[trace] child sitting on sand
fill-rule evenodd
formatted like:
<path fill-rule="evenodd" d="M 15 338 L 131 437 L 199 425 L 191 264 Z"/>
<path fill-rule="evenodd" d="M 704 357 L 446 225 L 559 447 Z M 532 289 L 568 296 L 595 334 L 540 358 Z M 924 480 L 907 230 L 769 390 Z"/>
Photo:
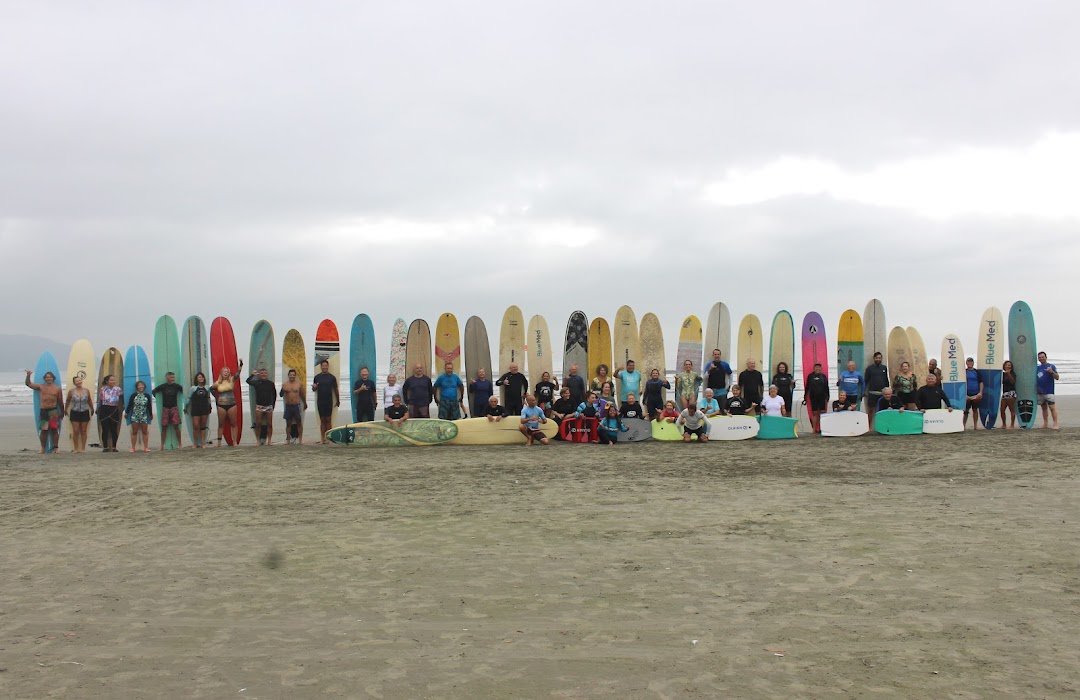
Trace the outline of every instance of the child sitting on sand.
<path fill-rule="evenodd" d="M 617 407 L 613 404 L 608 404 L 605 417 L 600 422 L 598 428 L 598 439 L 601 444 L 616 444 L 618 439 L 618 434 L 629 430 L 628 426 L 623 424 Z"/>

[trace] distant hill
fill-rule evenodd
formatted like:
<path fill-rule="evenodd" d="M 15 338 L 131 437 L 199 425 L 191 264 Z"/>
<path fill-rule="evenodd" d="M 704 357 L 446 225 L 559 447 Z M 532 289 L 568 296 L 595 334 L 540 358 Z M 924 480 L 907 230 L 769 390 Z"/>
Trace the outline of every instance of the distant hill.
<path fill-rule="evenodd" d="M 70 345 L 64 344 L 51 339 L 41 337 L 24 335 L 6 335 L 0 334 L 0 371 L 12 371 L 33 368 L 38 358 L 43 351 L 49 351 L 53 353 L 61 367 L 66 366 Z"/>

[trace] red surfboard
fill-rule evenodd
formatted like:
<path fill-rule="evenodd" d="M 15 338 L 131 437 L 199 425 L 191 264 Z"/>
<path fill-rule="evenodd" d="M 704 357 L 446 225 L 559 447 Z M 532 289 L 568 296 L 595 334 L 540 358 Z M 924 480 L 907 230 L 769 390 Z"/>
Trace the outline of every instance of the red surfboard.
<path fill-rule="evenodd" d="M 237 425 L 242 427 L 243 423 L 242 409 L 243 405 L 242 391 L 243 381 L 238 370 L 239 366 L 235 339 L 231 323 L 225 317 L 217 317 L 212 322 L 210 332 L 210 351 L 213 376 L 212 381 L 216 381 L 223 367 L 228 367 L 233 375 L 236 404 L 236 419 Z M 224 433 L 225 440 L 230 446 L 234 444 L 233 437 L 233 426 L 226 422 Z M 242 436 L 243 431 L 239 430 L 236 435 Z"/>

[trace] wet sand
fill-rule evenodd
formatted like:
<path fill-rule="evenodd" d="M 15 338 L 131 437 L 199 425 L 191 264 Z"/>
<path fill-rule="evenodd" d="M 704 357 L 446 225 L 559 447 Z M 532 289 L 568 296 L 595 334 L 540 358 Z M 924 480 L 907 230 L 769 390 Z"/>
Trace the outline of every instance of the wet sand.
<path fill-rule="evenodd" d="M 1072 697 L 1080 693 L 1079 430 L 971 433 L 957 435 L 680 445 L 358 449 L 313 446 L 44 457 L 18 450 L 34 446 L 29 419 L 0 418 L 0 528 L 5 535 L 0 557 L 0 697 L 88 697 L 250 698 L 705 697 Z M 1078 425 L 1077 401 L 1063 399 L 1067 426 Z"/>

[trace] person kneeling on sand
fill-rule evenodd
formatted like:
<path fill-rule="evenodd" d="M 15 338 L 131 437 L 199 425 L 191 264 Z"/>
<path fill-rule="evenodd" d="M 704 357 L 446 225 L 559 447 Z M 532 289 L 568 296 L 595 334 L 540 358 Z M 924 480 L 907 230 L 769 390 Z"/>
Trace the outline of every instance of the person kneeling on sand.
<path fill-rule="evenodd" d="M 706 417 L 704 413 L 698 409 L 696 402 L 691 401 L 686 408 L 680 413 L 677 423 L 684 426 L 683 442 L 690 442 L 692 436 L 696 436 L 699 442 L 708 442 L 708 437 L 706 431 Z"/>
<path fill-rule="evenodd" d="M 678 418 L 680 414 L 676 407 L 675 401 L 667 400 L 662 411 L 657 414 L 656 418 L 656 422 L 663 422 L 674 423 Z"/>
<path fill-rule="evenodd" d="M 900 397 L 895 396 L 891 387 L 886 387 L 882 389 L 882 393 L 877 402 L 877 411 L 894 410 L 904 411 L 906 408 Z"/>
<path fill-rule="evenodd" d="M 521 424 L 519 429 L 527 439 L 526 446 L 532 446 L 535 440 L 539 440 L 542 445 L 550 444 L 548 438 L 540 428 L 540 424 L 548 422 L 543 409 L 538 407 L 536 398 L 534 394 L 530 393 L 526 395 L 526 406 L 521 409 Z"/>
<path fill-rule="evenodd" d="M 500 422 L 505 415 L 505 410 L 498 402 L 498 396 L 492 395 L 488 400 L 487 406 L 484 408 L 486 418 L 490 422 Z"/>
<path fill-rule="evenodd" d="M 392 404 L 384 410 L 384 419 L 392 428 L 400 428 L 403 422 L 408 419 L 409 410 L 403 403 L 401 394 L 395 394 L 392 398 Z"/>

